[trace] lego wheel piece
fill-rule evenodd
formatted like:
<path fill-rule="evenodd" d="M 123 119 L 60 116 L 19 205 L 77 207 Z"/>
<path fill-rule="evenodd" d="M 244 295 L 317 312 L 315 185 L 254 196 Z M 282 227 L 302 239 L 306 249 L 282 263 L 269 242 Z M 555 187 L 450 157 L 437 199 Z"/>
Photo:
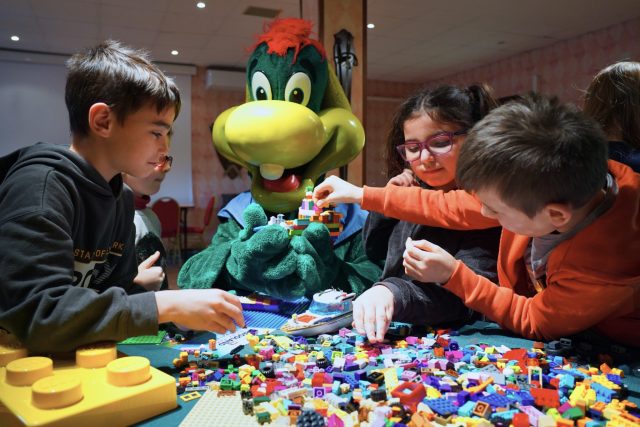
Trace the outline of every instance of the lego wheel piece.
<path fill-rule="evenodd" d="M 150 367 L 150 363 L 148 359 L 140 356 L 131 356 L 118 359 L 108 363 L 106 367 L 107 371 L 107 378 L 109 383 L 115 386 L 121 386 L 123 387 L 141 384 L 149 380 L 151 376 Z"/>
<path fill-rule="evenodd" d="M 32 401 L 33 405 L 41 409 L 55 409 L 67 407 L 80 401 L 83 397 L 82 385 L 79 378 L 70 378 L 59 376 L 49 376 L 38 380 L 32 386 Z"/>
<path fill-rule="evenodd" d="M 5 342 L 0 344 L 0 367 L 5 367 L 9 363 L 13 361 L 18 359 L 27 357 L 28 353 L 26 349 L 20 346 L 20 344 L 16 342 Z"/>
<path fill-rule="evenodd" d="M 85 368 L 101 368 L 106 366 L 110 362 L 117 359 L 117 354 L 116 345 L 109 343 L 110 344 L 88 346 L 80 348 L 76 350 L 76 365 Z"/>
<path fill-rule="evenodd" d="M 51 359 L 46 357 L 28 357 L 24 358 L 18 359 L 7 364 L 6 369 L 6 382 L 14 386 L 30 386 L 38 380 L 53 374 L 53 363 Z"/>

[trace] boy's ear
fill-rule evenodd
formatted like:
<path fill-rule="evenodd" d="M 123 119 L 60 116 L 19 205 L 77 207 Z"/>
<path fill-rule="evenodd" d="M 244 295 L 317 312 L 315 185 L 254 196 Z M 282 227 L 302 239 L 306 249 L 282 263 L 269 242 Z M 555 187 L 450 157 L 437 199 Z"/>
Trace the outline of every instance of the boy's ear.
<path fill-rule="evenodd" d="M 557 229 L 561 228 L 567 224 L 572 218 L 573 214 L 573 210 L 570 205 L 562 203 L 552 203 L 545 206 L 544 210 L 550 221 L 554 226 Z"/>
<path fill-rule="evenodd" d="M 90 107 L 88 115 L 88 122 L 90 130 L 99 136 L 104 137 L 109 137 L 112 126 L 112 122 L 114 118 L 111 113 L 110 107 L 104 103 L 95 103 Z"/>

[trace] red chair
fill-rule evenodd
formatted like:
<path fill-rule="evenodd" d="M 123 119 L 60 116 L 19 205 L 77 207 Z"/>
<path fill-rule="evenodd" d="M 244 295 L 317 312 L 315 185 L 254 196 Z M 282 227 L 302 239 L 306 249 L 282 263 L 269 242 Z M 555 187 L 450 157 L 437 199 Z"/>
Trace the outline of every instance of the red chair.
<path fill-rule="evenodd" d="M 212 196 L 209 201 L 205 209 L 204 217 L 204 221 L 202 226 L 187 226 L 184 231 L 187 235 L 187 237 L 190 235 L 197 235 L 202 246 L 204 245 L 203 238 L 204 233 L 211 222 L 213 216 L 215 203 L 215 196 Z"/>
<path fill-rule="evenodd" d="M 152 209 L 159 218 L 161 225 L 161 238 L 168 243 L 164 245 L 167 249 L 168 257 L 173 257 L 181 264 L 182 259 L 181 254 L 180 231 L 180 207 L 178 203 L 175 199 L 168 197 L 164 197 L 159 199 L 152 205 Z"/>

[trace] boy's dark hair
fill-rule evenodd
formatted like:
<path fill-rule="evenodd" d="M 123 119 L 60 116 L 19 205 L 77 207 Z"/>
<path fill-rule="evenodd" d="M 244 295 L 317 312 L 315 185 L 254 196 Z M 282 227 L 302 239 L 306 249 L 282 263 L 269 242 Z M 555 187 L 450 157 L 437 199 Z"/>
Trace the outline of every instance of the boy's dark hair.
<path fill-rule="evenodd" d="M 584 109 L 585 113 L 595 119 L 606 133 L 619 133 L 621 138 L 635 148 L 640 150 L 640 62 L 624 61 L 609 66 L 599 72 L 590 84 L 584 96 Z"/>
<path fill-rule="evenodd" d="M 605 185 L 607 170 L 607 142 L 598 124 L 572 105 L 559 103 L 558 99 L 531 95 L 520 100 L 508 103 L 495 109 L 473 127 L 460 151 L 457 165 L 456 178 L 460 187 L 470 192 L 489 188 L 495 190 L 506 204 L 525 213 L 531 218 L 549 203 L 568 203 L 574 208 L 582 207 Z"/>
<path fill-rule="evenodd" d="M 179 91 L 173 80 L 165 76 L 160 69 L 149 60 L 144 52 L 125 47 L 116 41 L 108 40 L 84 52 L 73 56 L 67 62 L 68 73 L 65 92 L 65 100 L 69 115 L 71 133 L 84 136 L 89 133 L 88 114 L 89 108 L 96 103 L 102 102 L 110 106 L 115 113 L 119 122 L 123 123 L 126 117 L 149 103 L 156 106 L 158 113 L 173 105 L 176 111 L 175 117 L 178 116 L 181 104 Z"/>
<path fill-rule="evenodd" d="M 445 85 L 431 89 L 425 88 L 412 95 L 401 104 L 394 116 L 391 127 L 387 137 L 386 155 L 387 165 L 387 179 L 400 174 L 406 166 L 406 162 L 401 158 L 395 147 L 400 144 L 404 143 L 404 124 L 407 120 L 427 113 L 435 121 L 457 125 L 462 129 L 469 129 L 492 109 L 498 105 L 491 93 L 491 88 L 484 84 L 477 84 L 464 88 L 449 85 Z"/>

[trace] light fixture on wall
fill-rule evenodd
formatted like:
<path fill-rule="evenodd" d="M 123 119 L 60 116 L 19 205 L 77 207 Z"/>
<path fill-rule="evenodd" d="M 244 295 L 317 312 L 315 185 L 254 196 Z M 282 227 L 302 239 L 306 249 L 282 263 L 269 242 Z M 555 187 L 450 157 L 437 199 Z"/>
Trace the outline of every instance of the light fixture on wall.
<path fill-rule="evenodd" d="M 206 7 L 206 3 L 201 1 L 202 2 L 197 2 L 196 4 L 197 8 L 198 8 L 202 9 Z"/>
<path fill-rule="evenodd" d="M 12 41 L 16 42 L 20 40 L 20 37 L 16 35 L 13 35 L 10 37 Z"/>
<path fill-rule="evenodd" d="M 176 56 L 180 53 L 179 52 L 178 50 L 172 50 L 171 53 L 171 55 Z"/>

